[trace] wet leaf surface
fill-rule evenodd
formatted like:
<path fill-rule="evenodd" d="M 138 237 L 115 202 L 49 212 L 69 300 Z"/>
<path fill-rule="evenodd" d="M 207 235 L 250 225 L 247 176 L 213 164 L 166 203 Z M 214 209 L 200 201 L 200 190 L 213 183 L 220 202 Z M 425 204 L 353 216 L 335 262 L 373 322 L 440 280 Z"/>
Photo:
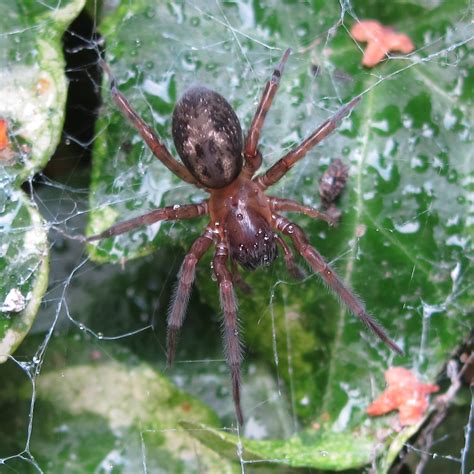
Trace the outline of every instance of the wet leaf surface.
<path fill-rule="evenodd" d="M 0 23 L 0 119 L 3 125 L 2 144 L 0 150 L 0 279 L 3 283 L 0 287 L 0 362 L 4 362 L 20 343 L 30 329 L 47 285 L 49 248 L 46 237 L 46 224 L 28 195 L 20 189 L 20 185 L 42 169 L 51 157 L 59 141 L 62 127 L 67 88 L 61 42 L 61 35 L 83 6 L 84 0 L 64 1 L 58 9 L 55 2 L 3 2 Z"/>
<path fill-rule="evenodd" d="M 0 290 L 0 299 L 3 303 L 0 309 L 0 362 L 4 362 L 21 342 L 30 329 L 44 293 L 47 287 L 48 273 L 48 246 L 41 216 L 25 194 L 20 190 L 10 189 L 8 198 L 4 204 L 2 216 L 2 223 L 8 230 L 0 234 L 0 245 L 4 253 L 0 261 L 0 272 L 3 277 L 3 283 Z"/>
<path fill-rule="evenodd" d="M 358 437 L 351 433 L 332 433 L 326 430 L 319 433 L 315 430 L 301 431 L 297 436 L 282 440 L 270 440 L 262 441 L 246 440 L 243 444 L 241 458 L 246 463 L 280 464 L 292 467 L 312 467 L 324 470 L 343 470 L 365 465 L 370 457 L 375 440 L 364 436 Z M 240 448 L 237 436 L 201 425 L 189 422 L 183 422 L 180 424 L 204 444 L 228 459 L 235 459 L 236 449 Z M 356 444 L 357 450 L 353 449 Z"/>
<path fill-rule="evenodd" d="M 363 101 L 342 128 L 301 162 L 271 192 L 317 206 L 317 181 L 332 158 L 341 157 L 350 165 L 350 181 L 340 205 L 343 211 L 342 224 L 336 229 L 296 216 L 314 244 L 364 300 L 368 308 L 404 348 L 406 357 L 395 357 L 362 328 L 313 276 L 302 284 L 291 282 L 281 265 L 246 277 L 254 289 L 252 297 L 240 297 L 240 311 L 249 352 L 272 362 L 278 353 L 278 373 L 286 381 L 293 408 L 305 426 L 319 426 L 323 432 L 358 433 L 354 451 L 374 437 L 385 421 L 368 420 L 364 410 L 373 396 L 373 386 L 383 387 L 383 370 L 394 364 L 406 366 L 428 379 L 434 379 L 468 324 L 469 294 L 468 190 L 473 175 L 469 157 L 472 144 L 469 104 L 472 99 L 472 75 L 468 70 L 466 42 L 473 29 L 462 18 L 465 2 L 437 7 L 410 7 L 410 15 L 400 15 L 399 9 L 379 6 L 379 20 L 410 36 L 418 49 L 407 59 L 393 58 L 370 71 L 361 67 L 361 50 L 342 27 L 326 38 L 327 26 L 336 24 L 340 5 L 288 9 L 289 5 L 243 12 L 234 6 L 200 7 L 195 4 L 156 7 L 153 3 L 137 2 L 132 12 L 128 4 L 106 21 L 103 29 L 108 41 L 107 57 L 121 89 L 172 150 L 170 121 L 173 104 L 186 88 L 196 82 L 210 85 L 228 98 L 247 129 L 264 83 L 287 45 L 294 49 L 263 133 L 261 147 L 266 167 L 348 99 L 362 92 Z M 196 201 L 203 193 L 178 181 L 146 150 L 135 132 L 125 123 L 110 102 L 100 124 L 92 184 L 90 231 L 97 232 L 114 223 L 159 206 Z M 183 254 L 204 224 L 202 220 L 195 223 L 159 224 L 101 242 L 89 250 L 97 261 L 118 261 L 135 257 L 175 242 L 182 242 Z M 204 263 L 197 279 L 200 297 L 217 310 L 216 290 Z M 353 6 L 361 19 L 370 11 L 370 1 Z M 321 39 L 303 50 L 318 34 Z M 315 63 L 322 73 L 313 77 Z M 369 453 L 358 465 L 370 462 Z M 344 24 L 351 25 L 354 19 L 347 16 Z M 298 39 L 288 33 L 298 31 Z"/>
<path fill-rule="evenodd" d="M 312 274 L 302 282 L 292 281 L 280 260 L 270 268 L 243 275 L 254 291 L 249 296 L 237 293 L 246 349 L 242 392 L 246 424 L 237 438 L 228 376 L 221 346 L 218 292 L 209 267 L 210 254 L 200 265 L 174 368 L 164 373 L 164 341 L 166 313 L 179 267 L 187 249 L 205 226 L 206 219 L 150 226 L 87 247 L 97 266 L 83 263 L 81 246 L 57 238 L 61 273 L 54 276 L 61 283 L 74 276 L 65 294 L 51 294 L 44 309 L 43 330 L 51 327 L 57 307 L 67 301 L 67 314 L 58 326 L 60 340 L 69 332 L 87 333 L 102 351 L 126 347 L 118 363 L 112 354 L 113 374 L 123 374 L 123 366 L 144 365 L 172 392 L 166 376 L 180 389 L 179 395 L 201 407 L 202 419 L 168 413 L 168 404 L 154 404 L 155 391 L 146 400 L 139 398 L 127 412 L 147 414 L 127 431 L 134 444 L 120 459 L 106 459 L 120 472 L 127 472 L 122 462 L 142 461 L 149 466 L 171 471 L 175 465 L 161 464 L 135 450 L 138 436 L 151 437 L 150 446 L 160 446 L 156 455 L 182 462 L 163 441 L 162 433 L 179 428 L 174 442 L 181 445 L 195 436 L 199 454 L 205 445 L 233 463 L 239 473 L 241 460 L 268 461 L 281 472 L 302 467 L 335 470 L 364 467 L 376 458 L 383 473 L 420 425 L 394 432 L 392 415 L 372 420 L 366 413 L 367 406 L 384 388 L 383 373 L 392 365 L 408 367 L 424 381 L 434 383 L 443 366 L 472 326 L 471 214 L 472 172 L 472 78 L 467 41 L 473 34 L 465 2 L 415 5 L 398 2 L 383 4 L 367 1 L 353 2 L 339 26 L 340 4 L 333 2 L 256 4 L 159 3 L 142 0 L 122 3 L 101 25 L 108 61 L 123 92 L 173 151 L 170 121 L 174 103 L 188 86 L 197 83 L 207 84 L 229 99 L 247 130 L 265 81 L 287 45 L 293 48 L 275 104 L 268 116 L 261 143 L 266 168 L 352 97 L 362 93 L 363 100 L 341 128 L 297 165 L 271 192 L 318 207 L 318 180 L 332 159 L 340 158 L 350 166 L 348 185 L 339 203 L 343 216 L 338 229 L 300 216 L 290 216 L 303 227 L 312 243 L 348 282 L 406 353 L 404 357 L 395 356 L 360 325 Z M 152 155 L 112 103 L 106 82 L 102 87 L 104 103 L 96 134 L 90 198 L 89 235 L 160 206 L 199 201 L 206 194 L 177 180 Z M 109 410 L 116 407 L 112 392 L 110 405 L 88 405 L 70 391 L 78 379 L 84 385 L 107 380 L 107 374 L 97 369 L 98 361 L 83 360 L 79 376 L 76 363 L 65 357 L 63 370 L 71 374 L 71 385 L 62 382 L 53 369 L 38 376 L 38 399 L 43 406 L 34 427 L 48 439 L 63 421 L 71 422 L 81 435 L 69 437 L 59 467 L 76 455 L 92 469 L 117 442 Z M 375 17 L 409 36 L 417 48 L 409 58 L 392 57 L 369 71 L 362 66 L 362 48 L 347 34 L 354 20 Z M 37 457 L 46 448 L 37 437 L 32 439 L 32 451 Z M 62 409 L 51 425 L 41 417 L 53 416 L 52 404 Z M 202 400 L 219 415 L 219 422 L 194 399 Z M 83 337 L 74 348 L 82 354 Z M 13 452 L 23 445 L 16 437 Z M 145 432 L 148 421 L 154 426 Z"/>
<path fill-rule="evenodd" d="M 35 430 L 30 442 L 35 448 L 35 461 L 50 473 L 106 472 L 112 467 L 122 472 L 140 472 L 145 461 L 150 472 L 160 469 L 165 472 L 186 473 L 202 469 L 206 472 L 232 472 L 229 462 L 221 458 L 180 428 L 178 421 L 184 418 L 216 427 L 217 417 L 204 404 L 179 390 L 165 377 L 148 364 L 142 362 L 128 350 L 117 346 L 101 347 L 88 337 L 72 338 L 63 335 L 49 343 L 49 357 L 35 386 L 36 394 Z M 24 430 L 30 400 L 31 384 L 21 370 L 26 368 L 33 373 L 41 367 L 37 363 L 21 368 L 9 362 L 7 379 L 0 396 L 0 405 L 10 407 L 10 412 L 3 411 L 1 427 L 3 450 L 7 449 L 11 454 L 21 451 L 23 445 L 8 426 Z M 32 467 L 28 468 L 18 459 L 11 459 L 8 466 L 21 472 L 38 472 Z"/>

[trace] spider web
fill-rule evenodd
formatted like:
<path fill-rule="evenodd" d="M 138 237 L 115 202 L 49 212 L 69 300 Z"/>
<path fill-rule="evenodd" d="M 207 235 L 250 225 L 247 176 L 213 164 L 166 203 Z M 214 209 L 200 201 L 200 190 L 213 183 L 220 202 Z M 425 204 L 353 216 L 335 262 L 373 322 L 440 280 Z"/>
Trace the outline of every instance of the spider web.
<path fill-rule="evenodd" d="M 0 444 L 0 468 L 22 472 L 56 472 L 55 458 L 67 458 L 63 465 L 81 472 L 159 472 L 194 471 L 223 472 L 229 464 L 198 441 L 181 441 L 186 431 L 177 421 L 198 419 L 238 437 L 234 454 L 242 472 L 252 472 L 255 463 L 288 463 L 277 455 L 245 456 L 246 439 L 285 439 L 323 426 L 326 414 L 338 413 L 330 428 L 338 433 L 360 425 L 366 405 L 383 389 L 383 373 L 390 365 L 404 365 L 433 380 L 439 375 L 444 393 L 457 384 L 461 367 L 456 351 L 463 338 L 453 330 L 469 332 L 468 273 L 470 241 L 463 229 L 466 193 L 453 194 L 453 189 L 472 187 L 472 169 L 468 168 L 469 114 L 463 95 L 468 86 L 472 12 L 467 4 L 454 15 L 454 26 L 443 27 L 431 16 L 416 19 L 433 25 L 406 60 L 390 54 L 391 68 L 366 70 L 342 67 L 348 45 L 355 46 L 351 54 L 362 55 L 364 46 L 351 39 L 350 26 L 363 18 L 376 17 L 377 3 L 332 2 L 316 25 L 304 20 L 310 5 L 281 5 L 274 20 L 267 7 L 244 2 L 189 2 L 162 8 L 177 24 L 160 36 L 171 45 L 157 60 L 152 46 L 158 28 L 143 29 L 122 45 L 119 30 L 134 31 L 139 14 L 150 24 L 164 22 L 152 4 L 136 13 L 137 4 L 105 5 L 102 15 L 113 14 L 121 20 L 100 29 L 102 38 L 75 31 L 79 46 L 68 50 L 69 57 L 90 51 L 95 65 L 104 46 L 124 92 L 172 148 L 168 130 L 173 101 L 194 81 L 206 82 L 231 100 L 246 130 L 264 85 L 286 44 L 294 49 L 263 133 L 264 166 L 274 162 L 358 91 L 364 97 L 360 113 L 351 118 L 311 156 L 301 162 L 271 192 L 317 206 L 317 181 L 332 159 L 341 156 L 350 166 L 350 184 L 339 206 L 345 211 L 339 229 L 333 231 L 318 223 L 296 217 L 315 245 L 379 315 L 409 356 L 401 362 L 359 327 L 311 274 L 301 282 L 291 281 L 281 262 L 254 275 L 245 275 L 254 290 L 251 296 L 238 295 L 246 347 L 242 392 L 246 424 L 243 430 L 236 428 L 227 369 L 222 350 L 217 293 L 207 259 L 201 262 L 174 369 L 165 369 L 165 316 L 182 257 L 206 221 L 154 225 L 91 251 L 93 259 L 122 261 L 122 266 L 94 262 L 77 236 L 85 235 L 87 218 L 90 226 L 134 216 L 158 206 L 198 201 L 203 194 L 173 179 L 147 151 L 131 129 L 124 129 L 103 85 L 87 63 L 69 67 L 69 73 L 85 73 L 104 98 L 99 121 L 91 139 L 66 132 L 56 163 L 67 162 L 40 174 L 26 186 L 50 231 L 51 268 L 48 288 L 30 337 L 1 368 L 8 383 L 0 408 L 4 422 L 17 428 Z M 401 441 L 407 454 L 403 461 L 414 472 L 469 472 L 469 441 L 472 437 L 472 410 L 466 388 L 457 397 L 463 402 L 430 438 Z M 93 166 L 93 197 L 89 196 L 90 170 L 73 156 L 92 149 L 99 154 L 110 158 Z M 410 31 L 417 8 L 432 10 L 444 3 L 423 2 L 400 13 L 400 24 Z M 339 374 L 368 367 L 368 377 L 362 385 Z M 39 10 L 62 9 L 62 2 L 34 2 Z M 102 434 L 90 426 L 97 417 L 107 425 Z M 123 390 L 126 407 L 108 397 Z M 0 32 L 0 38 L 16 39 L 23 31 Z M 410 249 L 417 239 L 433 240 L 417 247 L 419 257 Z M 389 108 L 401 101 L 405 112 L 398 115 Z M 457 166 L 449 154 L 455 149 L 462 157 Z M 96 454 L 90 446 L 95 443 L 108 448 Z M 83 439 L 90 436 L 88 452 L 81 449 Z M 458 323 L 439 327 L 440 318 Z M 109 140 L 118 146 L 102 153 Z M 150 422 L 152 410 L 161 413 Z M 315 300 L 319 322 L 313 317 Z M 159 376 L 155 385 L 146 381 Z M 446 224 L 444 231 L 434 218 Z M 428 74 L 442 70 L 441 77 Z"/>

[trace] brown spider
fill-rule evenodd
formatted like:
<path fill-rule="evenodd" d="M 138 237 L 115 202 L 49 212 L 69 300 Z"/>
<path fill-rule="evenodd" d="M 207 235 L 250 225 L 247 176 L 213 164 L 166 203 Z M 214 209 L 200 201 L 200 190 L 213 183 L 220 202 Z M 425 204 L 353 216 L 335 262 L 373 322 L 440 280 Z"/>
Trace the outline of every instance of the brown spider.
<path fill-rule="evenodd" d="M 309 243 L 302 229 L 281 215 L 282 211 L 302 213 L 335 224 L 335 217 L 289 199 L 267 196 L 265 190 L 277 182 L 310 150 L 334 130 L 360 100 L 358 96 L 345 105 L 263 174 L 253 177 L 263 161 L 257 146 L 264 120 L 275 96 L 286 61 L 292 51 L 288 48 L 264 90 L 249 131 L 244 142 L 240 122 L 230 104 L 218 93 L 200 86 L 187 90 L 175 106 L 172 119 L 172 133 L 175 146 L 184 165 L 175 160 L 152 129 L 139 117 L 119 90 L 107 64 L 102 61 L 102 66 L 111 79 L 111 94 L 120 111 L 129 119 L 158 159 L 171 171 L 183 180 L 207 191 L 211 197 L 200 203 L 160 208 L 143 215 L 115 225 L 101 233 L 86 239 L 92 241 L 121 234 L 143 225 L 148 225 L 163 220 L 181 220 L 209 214 L 210 220 L 203 234 L 195 240 L 185 258 L 179 273 L 175 294 L 168 313 L 167 352 L 168 367 L 173 363 L 178 333 L 183 323 L 198 261 L 213 244 L 216 248 L 213 260 L 213 271 L 218 281 L 223 318 L 226 357 L 230 370 L 235 408 L 239 424 L 243 425 L 243 416 L 240 404 L 240 392 L 242 351 L 233 282 L 245 285 L 238 274 L 236 263 L 249 270 L 270 265 L 277 256 L 277 246 L 281 247 L 288 270 L 295 278 L 301 275 L 290 248 L 278 232 L 288 236 L 299 253 L 356 316 L 360 318 L 378 337 L 399 354 L 403 351 L 388 336 L 384 330 L 367 312 L 363 304 Z M 227 267 L 230 258 L 232 272 Z"/>

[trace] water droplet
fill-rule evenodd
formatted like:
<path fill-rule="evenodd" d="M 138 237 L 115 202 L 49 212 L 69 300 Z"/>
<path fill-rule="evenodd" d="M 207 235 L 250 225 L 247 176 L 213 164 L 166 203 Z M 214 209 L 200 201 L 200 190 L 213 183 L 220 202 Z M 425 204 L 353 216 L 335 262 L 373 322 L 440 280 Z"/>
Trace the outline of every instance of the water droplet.
<path fill-rule="evenodd" d="M 303 24 L 296 29 L 296 32 L 297 36 L 302 37 L 306 36 L 308 33 L 308 29 L 307 25 Z"/>
<path fill-rule="evenodd" d="M 183 68 L 187 71 L 194 71 L 196 68 L 196 62 L 195 58 L 192 55 L 186 54 L 181 58 L 181 64 Z"/>
<path fill-rule="evenodd" d="M 458 174 L 456 170 L 453 169 L 449 171 L 447 177 L 447 181 L 450 183 L 456 183 L 458 179 Z"/>
<path fill-rule="evenodd" d="M 291 224 L 289 227 L 288 225 L 287 231 L 289 234 L 293 234 L 294 232 L 294 228 Z"/>
<path fill-rule="evenodd" d="M 208 65 L 207 63 L 205 67 L 206 69 L 206 70 L 211 72 L 216 70 L 218 66 L 217 65 L 216 63 L 208 63 Z"/>
<path fill-rule="evenodd" d="M 34 356 L 32 360 L 33 364 L 38 364 L 40 362 L 40 358 L 39 358 L 36 356 Z"/>
<path fill-rule="evenodd" d="M 148 7 L 145 12 L 145 16 L 150 19 L 154 17 L 156 13 L 154 8 L 152 7 Z"/>
<path fill-rule="evenodd" d="M 98 333 L 97 334 L 98 339 L 103 339 L 104 336 L 103 333 L 100 332 Z"/>
<path fill-rule="evenodd" d="M 83 324 L 79 324 L 79 326 L 78 326 L 81 331 L 83 331 L 85 328 Z"/>
<path fill-rule="evenodd" d="M 417 221 L 410 221 L 400 224 L 395 224 L 394 226 L 397 231 L 401 233 L 406 234 L 416 233 L 420 228 L 420 223 Z"/>
<path fill-rule="evenodd" d="M 241 220 L 239 221 L 243 220 L 243 215 L 240 213 L 239 212 L 236 216 L 238 220 Z"/>
<path fill-rule="evenodd" d="M 144 175 L 146 170 L 145 166 L 141 161 L 138 165 L 137 169 L 139 174 L 143 176 Z"/>
<path fill-rule="evenodd" d="M 175 204 L 174 206 L 173 204 L 173 210 L 176 210 L 180 208 L 181 206 L 179 204 Z"/>

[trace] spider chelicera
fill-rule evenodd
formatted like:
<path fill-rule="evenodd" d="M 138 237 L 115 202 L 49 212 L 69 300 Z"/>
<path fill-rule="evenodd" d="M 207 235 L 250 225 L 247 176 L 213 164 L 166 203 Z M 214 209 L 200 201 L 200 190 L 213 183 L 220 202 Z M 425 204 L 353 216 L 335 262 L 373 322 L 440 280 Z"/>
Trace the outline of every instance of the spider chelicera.
<path fill-rule="evenodd" d="M 144 215 L 120 223 L 86 240 L 93 241 L 121 234 L 141 226 L 164 220 L 181 220 L 209 214 L 209 222 L 203 234 L 195 240 L 185 258 L 178 275 L 178 280 L 167 318 L 167 362 L 170 367 L 174 358 L 178 333 L 183 323 L 195 274 L 196 265 L 207 250 L 214 244 L 213 271 L 218 282 L 222 310 L 226 358 L 230 369 L 235 410 L 239 424 L 243 424 L 240 396 L 242 349 L 240 339 L 234 283 L 245 285 L 238 272 L 236 263 L 249 270 L 270 265 L 277 256 L 277 247 L 282 249 L 287 268 L 294 277 L 301 276 L 289 246 L 280 234 L 287 236 L 312 269 L 345 304 L 351 312 L 361 319 L 381 340 L 398 353 L 403 353 L 397 344 L 390 339 L 384 330 L 368 313 L 363 304 L 344 283 L 318 252 L 309 243 L 302 229 L 279 213 L 284 212 L 296 212 L 334 224 L 336 219 L 333 214 L 325 213 L 291 200 L 266 195 L 265 191 L 280 180 L 305 154 L 332 132 L 359 102 L 361 97 L 355 98 L 341 108 L 303 141 L 262 174 L 254 176 L 263 161 L 257 146 L 265 118 L 275 96 L 286 61 L 291 53 L 289 48 L 283 55 L 271 78 L 266 84 L 245 141 L 237 115 L 225 98 L 213 91 L 201 86 L 193 87 L 186 91 L 174 108 L 172 120 L 172 132 L 174 143 L 184 165 L 175 160 L 156 134 L 137 114 L 120 91 L 107 63 L 100 62 L 111 80 L 111 94 L 120 111 L 129 119 L 157 158 L 179 178 L 208 192 L 209 198 L 197 204 L 177 205 L 156 209 Z"/>

